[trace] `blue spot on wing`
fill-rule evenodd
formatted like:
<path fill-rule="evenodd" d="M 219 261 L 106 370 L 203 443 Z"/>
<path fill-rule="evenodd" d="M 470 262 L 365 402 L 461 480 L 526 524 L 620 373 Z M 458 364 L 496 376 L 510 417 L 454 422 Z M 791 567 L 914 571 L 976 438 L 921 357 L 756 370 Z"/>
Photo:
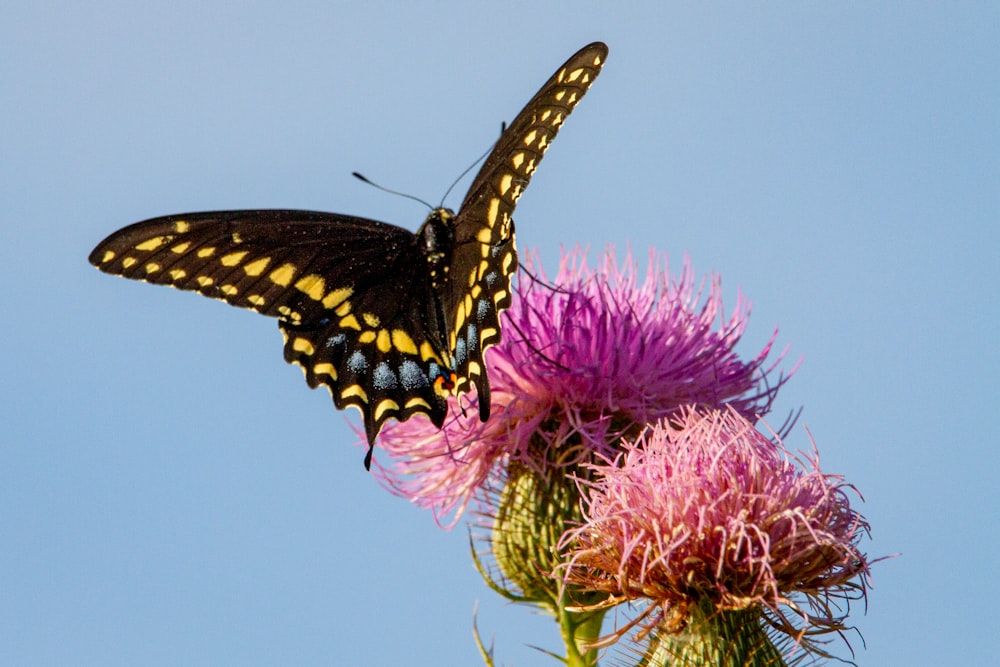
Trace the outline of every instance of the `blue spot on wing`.
<path fill-rule="evenodd" d="M 473 323 L 469 323 L 467 329 L 467 335 L 466 333 L 468 348 L 470 353 L 475 354 L 478 348 L 478 332 L 477 328 Z"/>
<path fill-rule="evenodd" d="M 440 377 L 447 377 L 443 370 L 441 366 L 434 362 L 430 362 L 429 367 L 430 374 L 430 378 L 432 381 Z"/>
<path fill-rule="evenodd" d="M 356 351 L 347 359 L 347 365 L 350 371 L 357 374 L 362 374 L 367 370 L 369 365 L 367 359 L 361 351 Z"/>
<path fill-rule="evenodd" d="M 381 362 L 376 367 L 373 374 L 373 386 L 377 389 L 385 391 L 392 389 L 398 386 L 398 380 L 394 372 L 386 362 Z"/>
<path fill-rule="evenodd" d="M 400 366 L 399 371 L 402 384 L 404 389 L 409 391 L 430 386 L 430 381 L 427 375 L 421 367 L 416 363 L 410 360 L 405 360 Z"/>

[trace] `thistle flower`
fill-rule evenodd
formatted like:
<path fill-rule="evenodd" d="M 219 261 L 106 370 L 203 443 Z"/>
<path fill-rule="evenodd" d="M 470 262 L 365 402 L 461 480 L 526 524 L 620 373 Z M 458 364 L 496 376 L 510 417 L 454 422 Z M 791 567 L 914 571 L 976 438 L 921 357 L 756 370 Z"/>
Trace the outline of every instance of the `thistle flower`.
<path fill-rule="evenodd" d="M 645 281 L 639 282 L 637 264 L 629 255 L 619 267 L 610 248 L 596 269 L 588 267 L 584 251 L 563 252 L 561 266 L 550 288 L 534 257 L 527 256 L 528 272 L 537 271 L 538 279 L 520 277 L 511 308 L 504 313 L 504 340 L 486 354 L 492 390 L 491 419 L 481 424 L 474 407 L 452 411 L 453 416 L 440 431 L 421 418 L 385 427 L 379 444 L 395 461 L 376 472 L 392 490 L 420 505 L 433 508 L 439 520 L 451 513 L 455 522 L 471 500 L 485 489 L 500 492 L 511 466 L 544 472 L 553 467 L 571 471 L 597 454 L 613 458 L 619 437 L 638 434 L 647 424 L 671 416 L 681 405 L 730 406 L 745 416 L 766 413 L 786 376 L 767 382 L 782 357 L 765 366 L 774 338 L 753 358 L 744 361 L 733 351 L 747 324 L 749 304 L 741 297 L 727 320 L 723 314 L 720 280 L 712 276 L 706 297 L 703 282 L 697 290 L 693 272 L 686 260 L 678 279 L 671 279 L 665 257 L 652 251 Z"/>
<path fill-rule="evenodd" d="M 765 436 L 734 408 L 706 410 L 688 408 L 650 428 L 635 440 L 623 441 L 616 459 L 589 466 L 593 474 L 583 483 L 584 523 L 564 535 L 560 543 L 567 560 L 557 571 L 564 582 L 584 590 L 606 592 L 602 608 L 626 601 L 644 601 L 642 613 L 608 640 L 608 644 L 638 624 L 658 639 L 648 652 L 667 650 L 673 664 L 701 664 L 707 650 L 737 651 L 737 636 L 759 657 L 778 654 L 762 632 L 764 625 L 825 656 L 811 637 L 844 630 L 845 615 L 838 610 L 841 601 L 864 597 L 869 563 L 857 544 L 868 531 L 868 523 L 851 507 L 847 492 L 854 489 L 837 476 L 821 473 L 815 451 L 803 461 L 788 453 L 776 435 Z M 746 655 L 730 655 L 730 659 L 710 664 L 741 664 Z M 697 646 L 698 659 L 689 663 L 679 658 Z"/>

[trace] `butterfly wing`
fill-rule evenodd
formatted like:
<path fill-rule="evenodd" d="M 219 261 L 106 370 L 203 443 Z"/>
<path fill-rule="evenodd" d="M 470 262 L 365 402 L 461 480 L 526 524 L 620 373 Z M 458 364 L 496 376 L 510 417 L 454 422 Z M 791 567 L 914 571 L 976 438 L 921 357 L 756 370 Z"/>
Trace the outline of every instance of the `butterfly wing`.
<path fill-rule="evenodd" d="M 414 234 L 404 229 L 372 220 L 328 213 L 284 210 L 259 210 L 198 213 L 161 217 L 125 227 L 101 242 L 90 255 L 90 262 L 107 273 L 193 291 L 279 319 L 279 325 L 285 337 L 285 360 L 302 365 L 309 387 L 327 385 L 338 408 L 354 405 L 362 411 L 370 445 L 387 419 L 405 420 L 414 414 L 426 413 L 438 427 L 443 423 L 450 386 L 443 350 L 442 320 Z"/>
<path fill-rule="evenodd" d="M 511 304 L 511 279 L 518 266 L 514 237 L 513 213 L 517 202 L 542 158 L 561 126 L 599 74 L 608 54 L 607 45 L 596 42 L 583 48 L 565 62 L 526 105 L 505 130 L 475 178 L 457 214 L 455 224 L 455 245 L 450 273 L 452 277 L 442 298 L 449 344 L 454 353 L 458 382 L 457 391 L 465 391 L 471 382 L 477 388 L 481 418 L 485 421 L 489 417 L 490 393 L 483 357 L 484 350 L 500 341 L 499 313 Z"/>

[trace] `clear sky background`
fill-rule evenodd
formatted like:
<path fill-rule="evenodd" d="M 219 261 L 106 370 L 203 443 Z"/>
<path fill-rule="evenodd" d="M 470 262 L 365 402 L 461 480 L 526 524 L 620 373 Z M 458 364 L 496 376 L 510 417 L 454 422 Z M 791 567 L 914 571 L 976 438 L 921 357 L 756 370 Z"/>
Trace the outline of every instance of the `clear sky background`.
<path fill-rule="evenodd" d="M 506 665 L 557 664 L 526 645 L 560 648 L 554 623 L 497 599 L 480 581 L 469 560 L 466 530 L 441 531 L 428 514 L 387 493 L 362 468 L 363 449 L 325 391 L 308 391 L 299 370 L 284 363 L 276 323 L 207 299 L 101 275 L 85 261 L 91 248 L 114 229 L 151 216 L 195 210 L 262 207 L 312 208 L 369 216 L 417 229 L 425 209 L 358 183 L 351 170 L 434 202 L 564 59 L 588 41 L 605 40 L 612 51 L 601 77 L 560 134 L 517 209 L 519 247 L 536 248 L 553 268 L 560 244 L 664 249 L 678 265 L 686 252 L 699 272 L 719 271 L 730 308 L 741 289 L 755 304 L 742 353 L 752 355 L 779 326 L 779 343 L 804 364 L 782 393 L 774 421 L 801 405 L 805 409 L 790 446 L 808 447 L 802 424 L 814 433 L 826 472 L 842 473 L 861 490 L 873 532 L 869 555 L 903 554 L 876 566 L 868 606 L 853 613 L 865 641 L 852 637 L 859 665 L 990 664 L 996 660 L 997 553 L 1000 549 L 997 420 L 1000 311 L 1000 10 L 996 3 L 855 3 L 850 6 L 569 3 L 203 2 L 14 2 L 0 5 L 0 279 L 3 327 L 0 355 L 0 663 L 30 665 L 476 665 L 472 613 Z"/>

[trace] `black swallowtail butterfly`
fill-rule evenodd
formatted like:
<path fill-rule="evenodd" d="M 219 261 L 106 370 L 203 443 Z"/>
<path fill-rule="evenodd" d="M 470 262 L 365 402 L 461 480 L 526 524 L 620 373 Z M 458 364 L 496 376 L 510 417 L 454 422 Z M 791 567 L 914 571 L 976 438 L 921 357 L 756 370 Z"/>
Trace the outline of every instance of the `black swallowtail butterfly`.
<path fill-rule="evenodd" d="M 501 338 L 500 312 L 511 304 L 510 283 L 517 266 L 512 213 L 533 172 L 564 121 L 595 80 L 607 56 L 607 46 L 598 42 L 584 47 L 559 68 L 503 132 L 473 182 L 457 213 L 445 208 L 433 209 L 416 234 L 383 222 L 333 213 L 291 210 L 243 210 L 172 215 L 135 223 L 112 234 L 93 249 L 88 261 L 106 273 L 192 291 L 277 318 L 285 340 L 285 360 L 301 365 L 310 388 L 326 384 L 338 409 L 353 405 L 362 411 L 369 448 L 364 464 L 370 465 L 374 440 L 387 419 L 402 421 L 423 412 L 440 428 L 447 414 L 447 396 L 477 388 L 480 417 L 485 421 L 490 413 L 490 393 L 483 353 Z"/>

